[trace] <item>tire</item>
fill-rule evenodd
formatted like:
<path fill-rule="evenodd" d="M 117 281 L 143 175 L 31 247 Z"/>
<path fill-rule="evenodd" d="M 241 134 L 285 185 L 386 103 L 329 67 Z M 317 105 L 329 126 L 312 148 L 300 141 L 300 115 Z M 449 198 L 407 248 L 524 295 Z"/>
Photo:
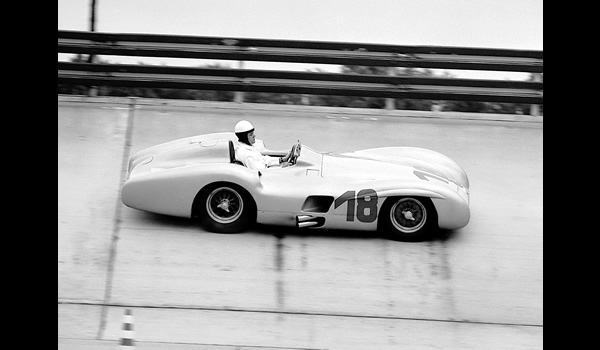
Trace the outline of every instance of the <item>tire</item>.
<path fill-rule="evenodd" d="M 246 190 L 236 185 L 227 183 L 212 184 L 205 188 L 200 192 L 194 205 L 196 214 L 199 218 L 202 226 L 207 230 L 211 232 L 222 233 L 237 233 L 242 231 L 249 227 L 256 219 L 256 207 L 253 200 Z"/>
<path fill-rule="evenodd" d="M 380 214 L 382 224 L 380 228 L 383 229 L 387 237 L 394 240 L 410 242 L 415 242 L 422 241 L 430 237 L 437 227 L 437 213 L 433 204 L 429 198 L 423 197 L 394 197 L 387 199 L 382 208 Z"/>

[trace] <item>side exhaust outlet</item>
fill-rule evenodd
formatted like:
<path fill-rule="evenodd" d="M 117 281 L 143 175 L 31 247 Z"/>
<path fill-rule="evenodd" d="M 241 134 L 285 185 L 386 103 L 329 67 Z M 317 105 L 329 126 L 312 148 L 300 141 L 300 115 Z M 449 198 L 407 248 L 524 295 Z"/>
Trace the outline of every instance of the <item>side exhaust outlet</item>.
<path fill-rule="evenodd" d="M 323 217 L 317 217 L 309 215 L 299 215 L 297 216 L 296 217 L 296 227 L 299 228 L 318 227 L 323 226 L 325 222 L 325 218 Z"/>

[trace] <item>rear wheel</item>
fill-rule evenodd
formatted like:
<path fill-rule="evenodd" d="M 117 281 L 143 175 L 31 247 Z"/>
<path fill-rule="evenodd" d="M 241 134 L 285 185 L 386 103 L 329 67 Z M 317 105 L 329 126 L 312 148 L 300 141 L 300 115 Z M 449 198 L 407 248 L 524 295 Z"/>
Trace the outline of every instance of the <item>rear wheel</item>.
<path fill-rule="evenodd" d="M 432 202 L 429 198 L 415 197 L 404 197 L 396 198 L 388 198 L 382 207 L 380 216 L 382 221 L 382 227 L 388 237 L 395 240 L 412 242 L 421 241 L 429 237 L 437 226 L 437 214 Z"/>
<path fill-rule="evenodd" d="M 225 233 L 234 233 L 242 231 L 252 223 L 255 217 L 256 213 L 254 202 L 248 193 L 240 187 L 232 184 L 215 184 L 204 189 L 199 195 L 198 201 L 195 206 L 197 215 L 200 219 L 202 226 L 206 229 L 212 232 Z"/>

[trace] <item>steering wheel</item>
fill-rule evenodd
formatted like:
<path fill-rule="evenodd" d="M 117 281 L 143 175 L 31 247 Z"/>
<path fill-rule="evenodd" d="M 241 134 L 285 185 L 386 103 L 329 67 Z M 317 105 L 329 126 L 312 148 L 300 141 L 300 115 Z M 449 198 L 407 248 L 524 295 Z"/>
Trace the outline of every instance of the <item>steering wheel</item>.
<path fill-rule="evenodd" d="M 288 162 L 291 166 L 292 165 L 296 164 L 297 160 L 301 153 L 301 148 L 302 146 L 299 140 L 298 143 L 292 146 L 292 148 L 290 154 L 290 159 L 289 157 Z"/>

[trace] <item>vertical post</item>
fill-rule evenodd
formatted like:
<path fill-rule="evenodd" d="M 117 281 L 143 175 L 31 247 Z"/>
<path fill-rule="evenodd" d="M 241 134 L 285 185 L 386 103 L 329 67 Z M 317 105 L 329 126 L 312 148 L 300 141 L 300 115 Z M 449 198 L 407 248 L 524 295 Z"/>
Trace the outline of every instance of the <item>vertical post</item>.
<path fill-rule="evenodd" d="M 310 105 L 310 98 L 308 94 L 302 94 L 301 97 L 301 104 L 304 105 Z"/>
<path fill-rule="evenodd" d="M 530 108 L 530 115 L 533 116 L 540 116 L 540 106 L 536 104 L 532 104 Z M 533 73 L 533 81 L 536 82 L 541 82 L 542 80 L 542 78 L 541 73 Z"/>
<path fill-rule="evenodd" d="M 243 103 L 244 101 L 244 92 L 242 91 L 235 91 L 234 94 L 234 102 L 239 103 Z M 243 69 L 244 67 L 244 61 L 239 61 L 238 65 L 238 69 Z"/>
<path fill-rule="evenodd" d="M 91 2 L 90 7 L 91 5 L 90 12 L 90 31 L 93 32 L 95 31 L 96 13 L 96 0 L 91 0 Z"/>
<path fill-rule="evenodd" d="M 385 103 L 385 109 L 388 110 L 395 110 L 395 99 L 393 98 L 386 98 Z M 388 67 L 387 71 L 387 75 L 390 76 L 395 76 L 396 69 L 394 68 L 396 67 Z"/>
<path fill-rule="evenodd" d="M 91 32 L 95 31 L 96 24 L 95 26 L 96 20 L 96 9 L 97 1 L 95 0 L 91 0 L 90 7 L 90 26 L 89 28 Z M 88 96 L 94 97 L 97 96 L 98 92 L 98 88 L 95 86 L 90 86 L 88 89 Z M 88 63 L 95 63 L 96 59 L 95 55 L 91 54 L 90 54 L 88 58 Z"/>
<path fill-rule="evenodd" d="M 135 348 L 133 317 L 132 313 L 130 309 L 126 309 L 124 313 L 122 325 L 122 333 L 121 337 L 119 341 L 119 349 L 126 350 L 124 349 L 130 350 L 128 349 L 134 350 Z"/>

